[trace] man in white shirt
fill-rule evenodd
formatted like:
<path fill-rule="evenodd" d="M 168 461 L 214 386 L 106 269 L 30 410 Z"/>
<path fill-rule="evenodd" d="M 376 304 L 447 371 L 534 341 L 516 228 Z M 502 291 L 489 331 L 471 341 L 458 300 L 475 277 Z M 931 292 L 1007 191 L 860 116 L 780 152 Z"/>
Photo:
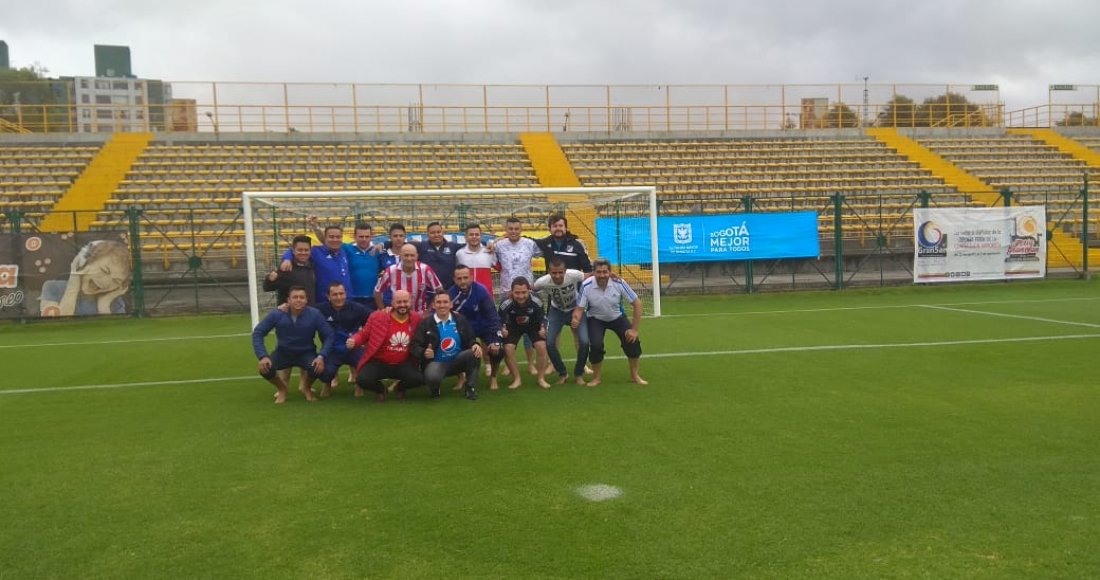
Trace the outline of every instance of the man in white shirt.
<path fill-rule="evenodd" d="M 467 266 L 473 281 L 482 284 L 493 295 L 492 269 L 498 263 L 495 254 L 486 246 L 481 243 L 482 233 L 479 223 L 466 226 L 465 235 L 466 245 L 458 249 L 455 256 L 457 264 Z"/>
<path fill-rule="evenodd" d="M 500 288 L 507 298 L 511 297 L 510 289 L 515 278 L 522 276 L 528 280 L 534 279 L 531 263 L 532 259 L 543 255 L 535 241 L 522 235 L 522 223 L 516 217 L 511 217 L 506 220 L 505 228 L 506 238 L 495 240 L 490 246 L 490 250 L 496 254 L 498 266 L 500 273 Z M 532 345 L 526 337 L 524 343 L 530 375 L 539 375 L 535 365 L 535 353 Z"/>
<path fill-rule="evenodd" d="M 578 328 L 582 319 L 587 316 L 590 350 L 589 357 L 593 367 L 594 376 L 586 385 L 592 387 L 600 385 L 602 364 L 605 355 L 604 340 L 605 331 L 609 329 L 619 336 L 621 345 L 629 363 L 631 381 L 638 384 L 649 384 L 639 375 L 638 368 L 642 350 L 638 334 L 642 315 L 642 301 L 624 280 L 612 280 L 610 262 L 604 258 L 598 258 L 593 262 L 594 276 L 582 283 L 572 319 L 572 327 Z M 627 321 L 621 305 L 624 300 L 632 305 L 632 321 Z"/>
<path fill-rule="evenodd" d="M 566 269 L 564 261 L 556 256 L 548 265 L 549 273 L 539 278 L 534 284 L 533 289 L 546 297 L 546 301 L 550 304 L 547 314 L 547 349 L 550 360 L 559 375 L 558 384 L 562 384 L 570 377 L 558 348 L 557 340 L 562 328 L 571 324 L 571 317 L 576 307 L 579 288 L 586 275 L 580 270 Z M 572 329 L 577 350 L 577 358 L 573 374 L 576 384 L 584 384 L 584 374 L 590 346 L 588 338 L 586 317 L 582 317 L 577 328 Z"/>

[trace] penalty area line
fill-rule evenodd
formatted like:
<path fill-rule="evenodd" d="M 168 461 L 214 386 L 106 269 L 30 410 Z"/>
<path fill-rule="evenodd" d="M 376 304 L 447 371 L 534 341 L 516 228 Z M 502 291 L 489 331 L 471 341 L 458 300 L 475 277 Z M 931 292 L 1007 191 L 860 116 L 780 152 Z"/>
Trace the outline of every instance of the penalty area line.
<path fill-rule="evenodd" d="M 1020 343 L 1095 339 L 1100 338 L 1099 334 L 1085 334 L 1025 337 L 994 339 L 979 339 L 898 343 L 828 345 L 785 347 L 716 351 L 673 352 L 644 354 L 643 359 L 722 356 L 852 350 L 946 347 L 988 344 Z M 133 387 L 154 387 L 252 380 L 259 380 L 258 375 L 239 376 L 169 381 L 158 381 L 112 384 L 86 385 L 63 387 L 47 387 L 31 389 L 0 390 L 0 396 L 7 395 L 128 388 Z M 607 356 L 604 360 L 625 360 L 624 356 Z"/>

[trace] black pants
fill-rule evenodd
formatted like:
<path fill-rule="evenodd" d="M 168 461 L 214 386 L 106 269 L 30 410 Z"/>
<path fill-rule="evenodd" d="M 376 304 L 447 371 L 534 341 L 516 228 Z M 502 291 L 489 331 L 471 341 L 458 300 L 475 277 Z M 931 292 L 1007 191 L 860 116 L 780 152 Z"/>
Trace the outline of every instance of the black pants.
<path fill-rule="evenodd" d="M 476 358 L 472 350 L 467 349 L 460 352 L 457 357 L 447 362 L 431 361 L 424 367 L 424 381 L 430 389 L 438 389 L 444 377 L 451 376 L 466 372 L 466 386 L 476 388 L 480 367 L 480 359 Z"/>
<path fill-rule="evenodd" d="M 358 371 L 356 384 L 361 388 L 382 394 L 384 390 L 381 379 L 398 379 L 401 383 L 401 389 L 405 390 L 421 386 L 424 382 L 422 373 L 416 367 L 411 360 L 397 365 L 388 365 L 376 360 L 370 360 Z"/>
<path fill-rule="evenodd" d="M 604 340 L 605 330 L 611 330 L 619 337 L 623 351 L 627 358 L 633 359 L 641 357 L 642 352 L 640 340 L 632 343 L 626 341 L 625 332 L 631 328 L 631 324 L 624 315 L 610 322 L 592 318 L 587 319 L 587 326 L 590 344 L 589 359 L 593 364 L 601 364 L 606 354 Z"/>

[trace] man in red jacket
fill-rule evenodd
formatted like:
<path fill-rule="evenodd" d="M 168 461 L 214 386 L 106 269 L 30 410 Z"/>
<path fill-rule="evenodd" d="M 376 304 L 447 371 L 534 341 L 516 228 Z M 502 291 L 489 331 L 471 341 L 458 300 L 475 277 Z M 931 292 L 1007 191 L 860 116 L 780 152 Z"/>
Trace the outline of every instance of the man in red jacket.
<path fill-rule="evenodd" d="M 385 390 L 380 380 L 386 378 L 396 379 L 401 383 L 396 393 L 399 400 L 405 399 L 405 390 L 423 385 L 423 376 L 416 363 L 416 359 L 410 357 L 410 343 L 421 318 L 417 312 L 411 310 L 412 297 L 408 291 L 395 290 L 392 299 L 392 309 L 375 311 L 360 331 L 347 339 L 346 345 L 349 350 L 364 345 L 364 353 L 358 365 L 355 396 L 362 396 L 365 390 L 376 392 L 376 401 L 385 402 Z"/>

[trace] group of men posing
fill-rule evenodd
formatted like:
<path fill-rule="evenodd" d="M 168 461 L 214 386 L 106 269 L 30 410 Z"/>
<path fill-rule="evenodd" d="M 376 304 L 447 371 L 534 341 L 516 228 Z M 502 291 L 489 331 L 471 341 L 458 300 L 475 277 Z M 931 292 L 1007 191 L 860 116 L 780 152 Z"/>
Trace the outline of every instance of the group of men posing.
<path fill-rule="evenodd" d="M 512 375 L 511 390 L 523 384 L 515 356 L 518 343 L 524 340 L 529 371 L 542 389 L 552 387 L 545 377 L 551 367 L 558 375 L 557 385 L 570 380 L 592 387 L 600 385 L 606 329 L 619 336 L 633 383 L 646 384 L 638 372 L 642 302 L 626 282 L 613 275 L 607 259 L 590 260 L 584 244 L 568 230 L 567 218 L 556 214 L 548 219 L 550 235 L 538 240 L 522 236 L 522 223 L 513 217 L 506 221 L 505 236 L 483 245 L 480 225 L 466 226 L 465 245 L 447 241 L 440 223 L 429 224 L 427 241 L 407 244 L 404 225 L 391 224 L 387 245 L 373 244 L 370 224 L 356 224 L 354 243 L 345 243 L 340 226 L 318 229 L 316 217 L 309 220 L 323 246 L 313 246 L 308 235 L 295 236 L 279 267 L 264 278 L 263 290 L 277 292 L 277 306 L 254 328 L 252 338 L 260 375 L 276 387 L 275 403 L 286 402 L 290 367 L 300 367 L 299 390 L 309 402 L 318 399 L 311 387 L 318 378 L 322 384 L 320 398 L 330 397 L 340 366 L 351 366 L 356 398 L 372 390 L 380 403 L 386 398 L 385 378 L 397 380 L 389 388 L 402 400 L 406 390 L 427 384 L 432 398 L 438 398 L 443 378 L 458 375 L 456 390 L 464 390 L 467 399 L 476 400 L 479 370 L 485 361 L 491 391 L 498 389 L 498 373 Z M 571 327 L 578 355 L 571 374 L 556 344 L 563 327 Z M 530 261 L 540 255 L 547 261 L 548 274 L 535 279 Z M 501 303 L 494 301 L 493 270 L 499 271 Z M 263 339 L 274 329 L 277 347 L 269 354 Z M 633 314 L 628 320 L 621 304 L 630 302 Z M 323 347 L 317 351 L 315 337 L 319 337 Z M 507 372 L 498 371 L 503 359 Z"/>

